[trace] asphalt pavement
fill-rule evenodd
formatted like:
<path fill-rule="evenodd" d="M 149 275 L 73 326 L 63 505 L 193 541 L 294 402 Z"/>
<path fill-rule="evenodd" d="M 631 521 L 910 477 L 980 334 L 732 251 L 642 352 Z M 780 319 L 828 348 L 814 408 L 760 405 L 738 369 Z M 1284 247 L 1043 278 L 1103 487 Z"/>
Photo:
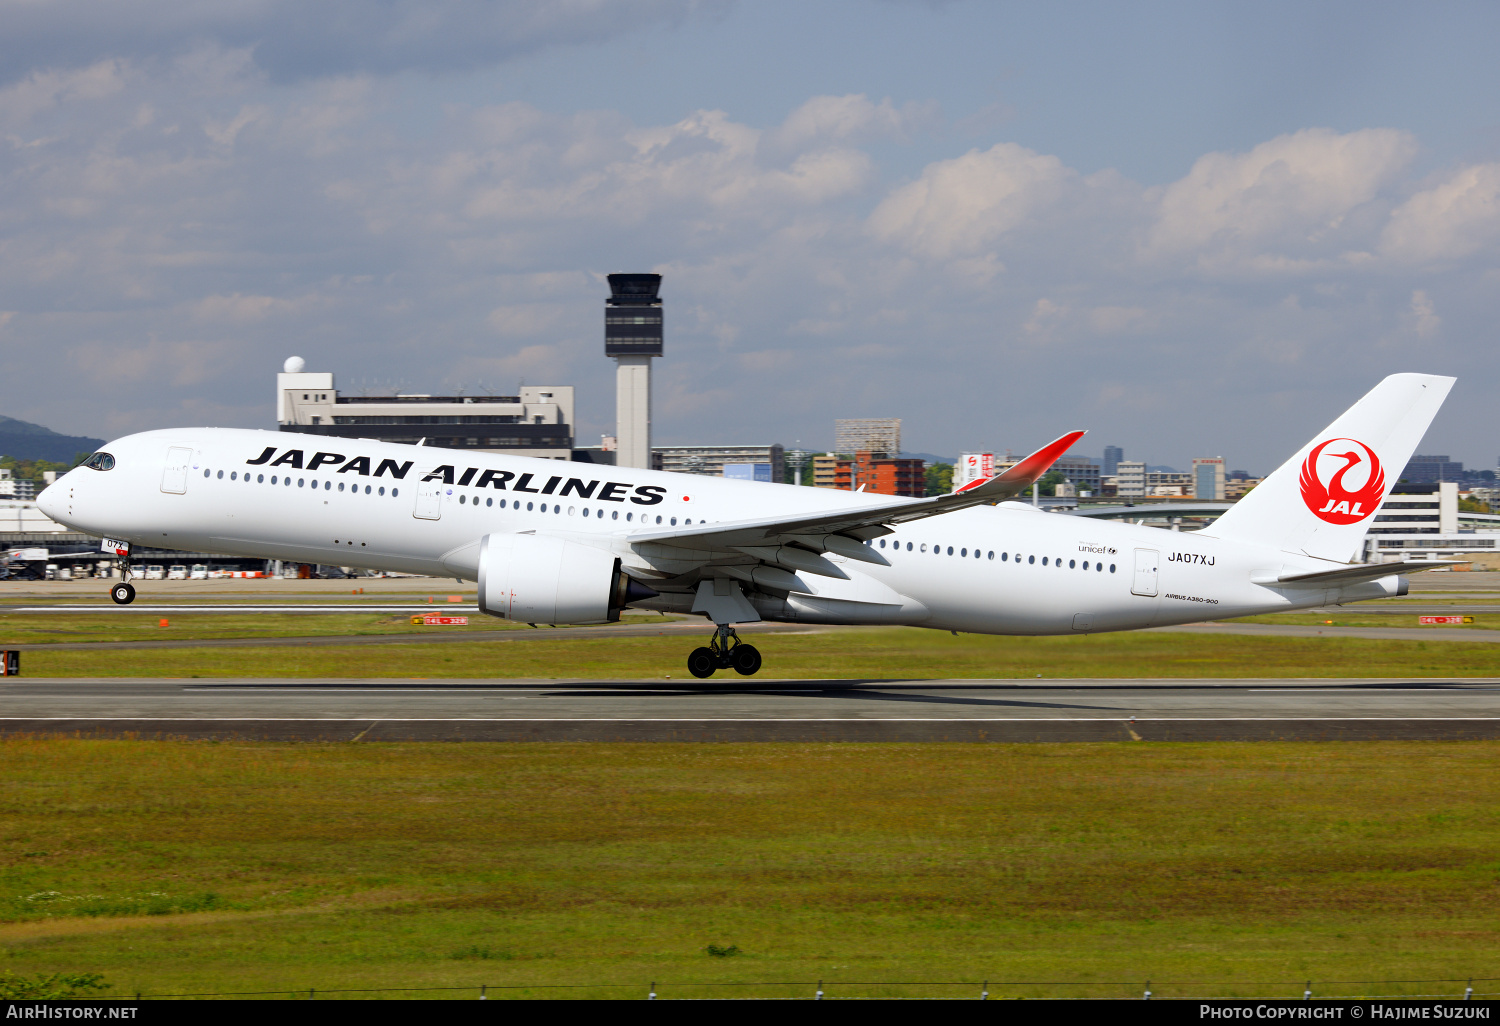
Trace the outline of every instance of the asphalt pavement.
<path fill-rule="evenodd" d="M 457 741 L 1122 741 L 1463 739 L 1500 738 L 1500 678 L 1451 679 L 805 680 L 742 678 L 723 673 L 708 681 L 655 680 L 615 681 L 553 680 L 22 678 L 0 681 L 0 733 L 340 741 L 452 740 Z"/>

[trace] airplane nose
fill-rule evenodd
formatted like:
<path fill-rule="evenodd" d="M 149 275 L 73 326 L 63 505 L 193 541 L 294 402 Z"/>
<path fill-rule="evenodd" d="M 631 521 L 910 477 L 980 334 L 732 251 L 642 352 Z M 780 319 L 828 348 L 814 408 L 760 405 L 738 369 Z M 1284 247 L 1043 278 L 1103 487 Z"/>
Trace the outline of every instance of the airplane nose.
<path fill-rule="evenodd" d="M 58 514 L 64 507 L 60 484 L 54 483 L 43 490 L 36 498 L 36 503 L 39 510 L 51 519 L 56 520 Z"/>

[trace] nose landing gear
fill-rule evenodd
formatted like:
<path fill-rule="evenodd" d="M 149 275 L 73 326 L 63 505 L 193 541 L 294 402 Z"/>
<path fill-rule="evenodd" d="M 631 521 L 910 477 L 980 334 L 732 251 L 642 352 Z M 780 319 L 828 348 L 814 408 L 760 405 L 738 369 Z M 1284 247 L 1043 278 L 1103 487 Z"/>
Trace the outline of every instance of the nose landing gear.
<path fill-rule="evenodd" d="M 716 670 L 733 668 L 737 673 L 747 676 L 755 674 L 761 667 L 761 655 L 754 646 L 744 643 L 739 639 L 733 627 L 726 625 L 719 625 L 713 638 L 708 646 L 695 649 L 688 658 L 688 671 L 696 678 L 705 679 L 713 675 Z"/>
<path fill-rule="evenodd" d="M 116 561 L 121 574 L 121 581 L 110 589 L 111 599 L 117 604 L 126 605 L 132 603 L 136 595 L 136 589 L 128 582 L 131 575 L 130 546 L 126 543 L 123 548 L 116 548 L 117 557 Z"/>

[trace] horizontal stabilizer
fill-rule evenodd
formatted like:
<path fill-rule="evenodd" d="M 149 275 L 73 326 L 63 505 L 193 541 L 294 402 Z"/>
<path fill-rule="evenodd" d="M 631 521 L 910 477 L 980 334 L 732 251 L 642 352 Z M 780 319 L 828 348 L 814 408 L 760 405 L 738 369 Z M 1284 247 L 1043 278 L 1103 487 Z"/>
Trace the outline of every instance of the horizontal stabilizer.
<path fill-rule="evenodd" d="M 1427 560 L 1377 564 L 1361 564 L 1333 570 L 1282 574 L 1274 577 L 1268 574 L 1264 577 L 1256 575 L 1251 578 L 1254 583 L 1266 585 L 1322 587 L 1341 586 L 1398 575 L 1452 567 L 1470 562 L 1459 560 Z"/>

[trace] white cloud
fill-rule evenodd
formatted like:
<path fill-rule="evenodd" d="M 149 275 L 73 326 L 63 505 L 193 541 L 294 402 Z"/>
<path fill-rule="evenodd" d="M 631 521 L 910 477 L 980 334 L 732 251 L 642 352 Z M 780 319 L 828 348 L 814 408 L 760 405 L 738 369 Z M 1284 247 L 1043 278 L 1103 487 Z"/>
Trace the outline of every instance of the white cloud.
<path fill-rule="evenodd" d="M 819 96 L 811 98 L 789 114 L 781 126 L 771 135 L 770 142 L 780 148 L 800 148 L 818 141 L 853 143 L 879 139 L 906 139 L 916 132 L 935 125 L 941 115 L 936 104 L 909 102 L 898 108 L 888 96 L 876 105 L 862 93 L 842 96 Z"/>
<path fill-rule="evenodd" d="M 1382 255 L 1404 263 L 1460 260 L 1500 241 L 1500 164 L 1489 163 L 1465 167 L 1434 187 L 1415 194 L 1394 210 L 1380 238 L 1379 249 Z"/>
<path fill-rule="evenodd" d="M 1435 311 L 1435 305 L 1424 290 L 1414 290 L 1411 299 L 1411 312 L 1417 335 L 1423 338 L 1430 338 L 1440 329 L 1442 321 Z"/>
<path fill-rule="evenodd" d="M 1352 212 L 1370 202 L 1408 166 L 1416 151 L 1416 142 L 1409 134 L 1389 129 L 1368 129 L 1340 135 L 1327 129 L 1310 129 L 1272 139 L 1243 154 L 1209 153 L 1198 159 L 1187 176 L 1162 190 L 1155 222 L 1149 229 L 1143 253 L 1156 259 L 1189 258 L 1204 270 L 1284 270 L 1302 266 L 1303 262 L 1337 255 L 1341 229 Z"/>
<path fill-rule="evenodd" d="M 1015 144 L 1001 143 L 986 151 L 973 150 L 961 157 L 929 165 L 917 180 L 895 190 L 869 215 L 869 230 L 880 240 L 896 243 L 920 255 L 938 259 L 979 255 L 1028 219 L 1058 202 L 1070 189 L 1077 189 L 1082 179 L 1056 157 L 1039 154 Z"/>

